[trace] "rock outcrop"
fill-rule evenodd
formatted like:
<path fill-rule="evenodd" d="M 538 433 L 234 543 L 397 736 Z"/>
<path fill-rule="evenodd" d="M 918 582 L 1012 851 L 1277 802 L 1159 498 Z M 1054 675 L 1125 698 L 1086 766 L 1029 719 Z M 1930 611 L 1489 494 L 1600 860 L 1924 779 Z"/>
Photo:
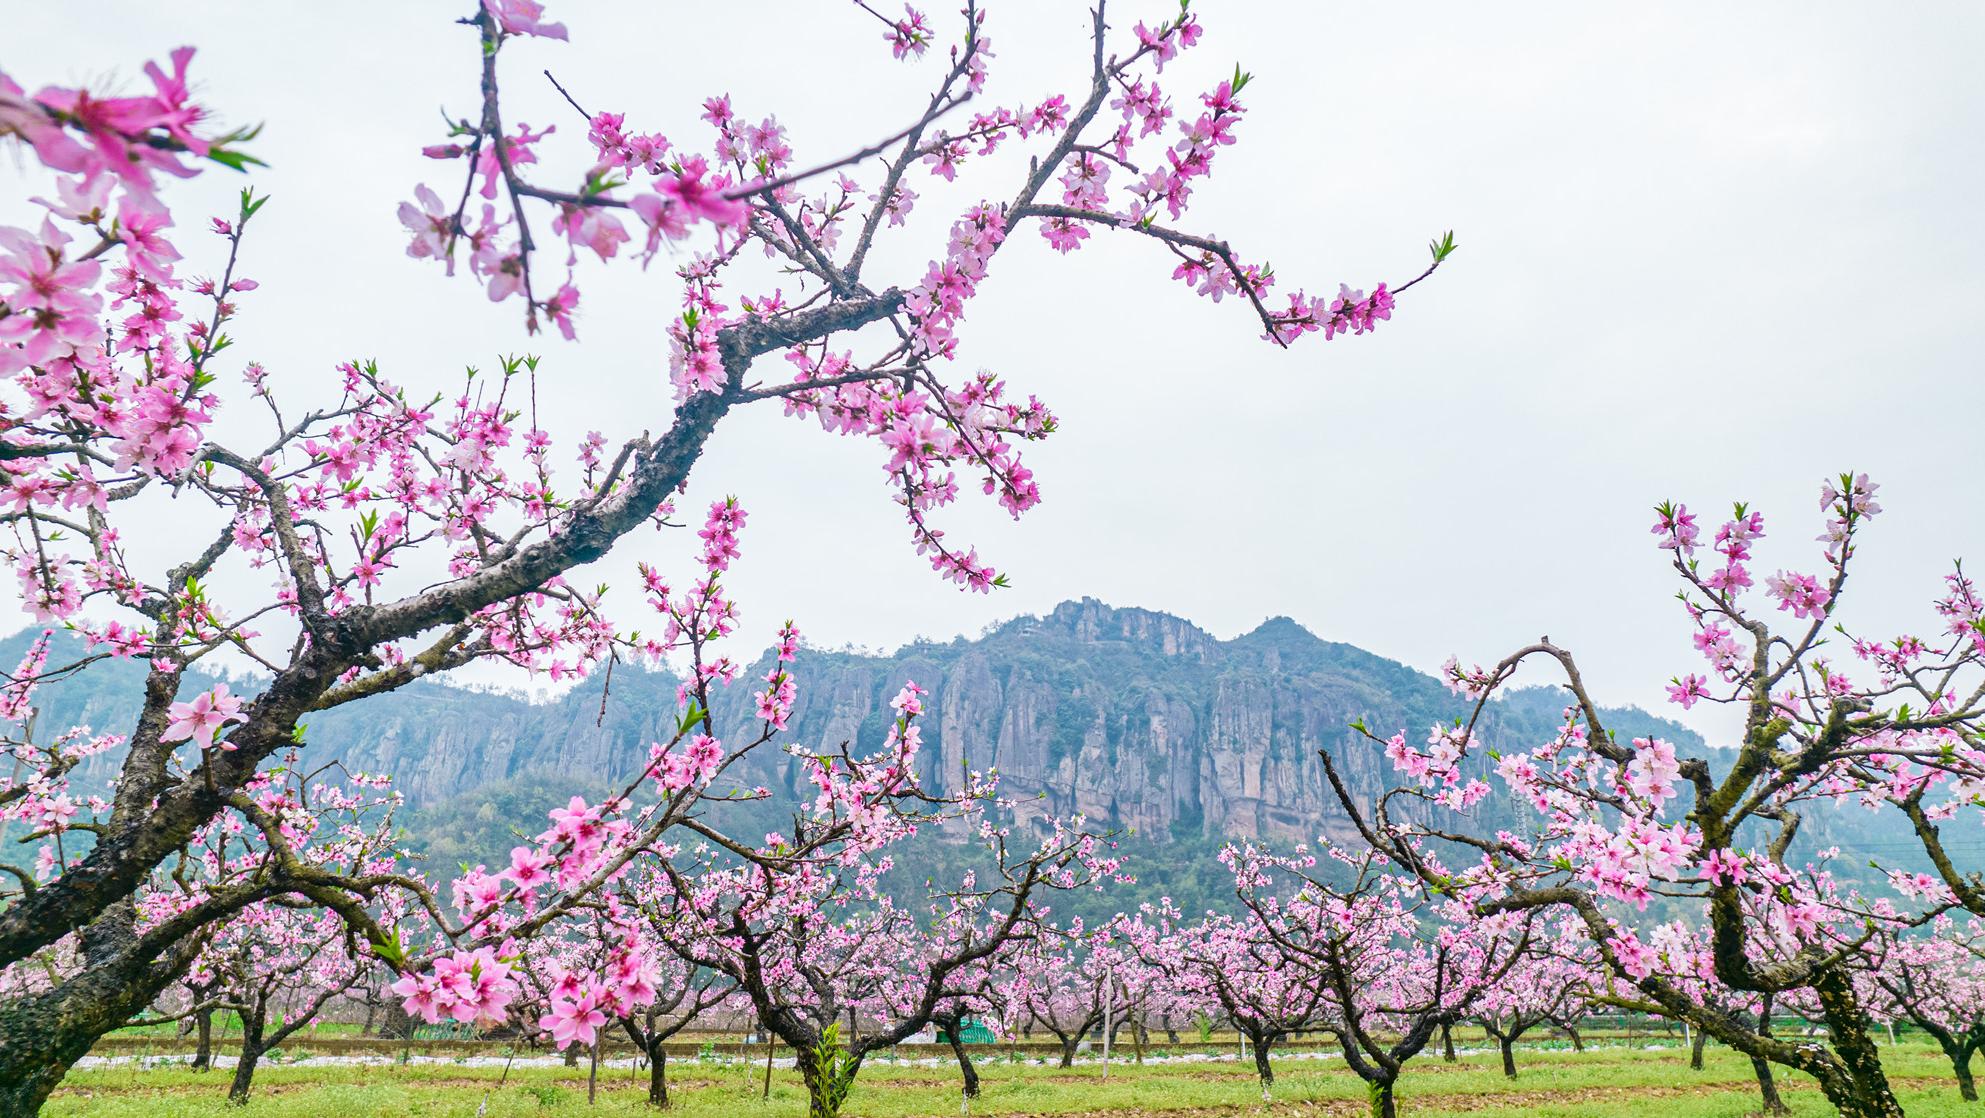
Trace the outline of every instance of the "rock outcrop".
<path fill-rule="evenodd" d="M 1389 767 L 1376 747 L 1350 727 L 1361 718 L 1377 732 L 1423 737 L 1432 723 L 1463 715 L 1463 706 L 1433 678 L 1355 648 L 1322 640 L 1284 617 L 1224 642 L 1175 616 L 1083 599 L 1001 625 L 975 640 L 915 643 L 886 657 L 806 650 L 797 665 L 799 696 L 786 741 L 807 750 L 870 749 L 882 740 L 892 715 L 887 702 L 907 679 L 929 690 L 921 776 L 934 789 L 955 790 L 971 770 L 995 770 L 1023 820 L 1077 812 L 1158 843 L 1191 837 L 1257 837 L 1285 842 L 1348 837 L 1347 822 L 1325 782 L 1316 751 L 1328 749 L 1355 792 L 1369 799 L 1389 784 Z M 499 783 L 561 795 L 580 789 L 604 790 L 640 771 L 650 742 L 666 737 L 674 722 L 674 679 L 621 667 L 603 701 L 599 678 L 550 703 L 428 684 L 321 715 L 308 728 L 312 752 L 359 769 L 392 773 L 416 810 L 432 807 Z M 1540 689 L 1493 703 L 1480 728 L 1491 746 L 1526 748 L 1549 739 L 1559 715 L 1559 699 Z M 764 664 L 724 692 L 712 719 L 726 741 L 746 740 L 756 732 L 751 694 Z M 783 752 L 766 749 L 735 773 L 739 781 L 797 793 L 795 768 Z M 54 696 L 104 729 L 119 726 L 121 704 L 99 679 L 89 691 Z M 1627 710 L 1612 719 L 1616 733 L 1693 740 L 1688 730 Z M 108 781 L 113 752 L 83 778 Z M 50 724 L 70 724 L 53 709 Z"/>

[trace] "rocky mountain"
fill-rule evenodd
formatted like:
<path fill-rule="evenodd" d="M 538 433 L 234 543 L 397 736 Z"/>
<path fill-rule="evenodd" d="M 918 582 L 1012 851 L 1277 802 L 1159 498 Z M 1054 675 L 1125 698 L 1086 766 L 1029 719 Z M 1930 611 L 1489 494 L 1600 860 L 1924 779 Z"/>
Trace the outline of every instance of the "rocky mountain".
<path fill-rule="evenodd" d="M 881 740 L 891 715 L 887 702 L 907 679 L 929 690 L 922 777 L 932 788 L 955 789 L 967 769 L 998 769 L 1004 791 L 1021 802 L 1020 819 L 1078 811 L 1158 845 L 1256 837 L 1285 842 L 1347 836 L 1348 824 L 1324 780 L 1316 751 L 1329 749 L 1355 792 L 1369 798 L 1386 786 L 1390 768 L 1377 748 L 1350 727 L 1360 718 L 1382 735 L 1402 729 L 1417 740 L 1434 723 L 1459 717 L 1465 707 L 1433 678 L 1348 645 L 1324 641 L 1285 617 L 1224 642 L 1174 615 L 1083 600 L 1000 625 L 977 639 L 914 643 L 887 657 L 806 650 L 797 666 L 799 694 L 790 739 L 809 748 L 870 747 Z M 312 755 L 394 775 L 419 818 L 445 820 L 450 831 L 508 819 L 573 793 L 595 794 L 639 771 L 650 744 L 674 725 L 674 679 L 622 667 L 549 702 L 428 683 L 318 716 L 306 729 Z M 43 725 L 117 728 L 129 722 L 140 668 L 112 663 L 44 693 Z M 1543 688 L 1513 694 L 1492 704 L 1479 729 L 1490 745 L 1524 749 L 1551 736 L 1563 701 Z M 740 741 L 753 731 L 751 682 L 763 674 L 763 663 L 725 692 L 712 717 L 723 738 Z M 1694 742 L 1690 731 L 1634 709 L 1611 716 L 1616 733 Z M 792 791 L 795 774 L 782 753 L 761 750 L 739 780 Z M 81 774 L 91 784 L 111 779 L 114 753 Z"/>

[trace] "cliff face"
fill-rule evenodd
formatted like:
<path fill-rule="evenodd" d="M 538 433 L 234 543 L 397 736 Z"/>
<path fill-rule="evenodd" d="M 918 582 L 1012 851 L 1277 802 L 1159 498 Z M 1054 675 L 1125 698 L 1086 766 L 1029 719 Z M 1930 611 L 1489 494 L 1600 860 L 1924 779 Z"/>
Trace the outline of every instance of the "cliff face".
<path fill-rule="evenodd" d="M 1326 784 L 1317 753 L 1327 748 L 1356 794 L 1373 798 L 1389 783 L 1389 767 L 1377 748 L 1350 727 L 1360 717 L 1376 730 L 1424 735 L 1433 723 L 1461 716 L 1465 708 L 1434 679 L 1352 647 L 1322 641 L 1287 619 L 1273 620 L 1241 638 L 1221 642 L 1176 616 L 1085 601 L 1065 603 L 1043 619 L 1017 619 L 975 641 L 914 645 L 886 659 L 811 652 L 800 663 L 801 704 L 793 722 L 796 739 L 814 748 L 873 744 L 885 730 L 888 699 L 906 678 L 930 689 L 924 779 L 939 789 L 956 789 L 966 769 L 998 770 L 1004 792 L 1019 801 L 1021 818 L 1080 812 L 1159 842 L 1196 835 L 1306 841 L 1321 834 L 1348 839 L 1348 824 Z M 1549 739 L 1558 718 L 1558 700 L 1540 693 L 1496 703 L 1481 725 L 1490 745 L 1525 747 Z M 1617 732 L 1694 740 L 1686 729 L 1629 710 L 1614 717 Z M 730 695 L 718 722 L 743 735 L 748 715 Z"/>
<path fill-rule="evenodd" d="M 1218 641 L 1181 618 L 1087 600 L 1065 603 L 1043 618 L 1020 618 L 974 640 L 914 644 L 886 658 L 806 650 L 795 667 L 799 690 L 789 741 L 810 749 L 871 748 L 881 741 L 891 716 L 887 703 L 907 679 L 929 690 L 922 777 L 938 790 L 958 788 L 967 769 L 997 771 L 1022 820 L 1077 811 L 1159 843 L 1196 837 L 1258 837 L 1286 842 L 1348 837 L 1348 824 L 1325 782 L 1316 751 L 1327 748 L 1355 793 L 1368 800 L 1389 784 L 1389 767 L 1377 748 L 1349 727 L 1360 718 L 1381 735 L 1402 729 L 1417 741 L 1433 723 L 1460 716 L 1464 708 L 1434 679 L 1347 645 L 1325 642 L 1284 618 L 1231 641 Z M 597 678 L 556 702 L 542 704 L 428 684 L 322 715 L 308 726 L 312 753 L 364 770 L 391 772 L 417 809 L 437 806 L 500 783 L 554 793 L 603 789 L 638 772 L 650 742 L 666 737 L 674 722 L 672 678 L 622 669 L 615 672 L 605 701 Z M 1480 728 L 1491 746 L 1526 749 L 1550 737 L 1560 700 L 1534 691 L 1493 703 Z M 712 720 L 726 741 L 743 741 L 755 733 L 751 696 L 763 665 L 723 693 Z M 792 790 L 795 775 L 783 753 L 762 749 L 738 775 L 740 782 Z M 1693 741 L 1687 730 L 1632 710 L 1613 717 L 1615 732 Z M 117 702 L 96 694 L 72 697 L 101 729 L 117 725 Z"/>

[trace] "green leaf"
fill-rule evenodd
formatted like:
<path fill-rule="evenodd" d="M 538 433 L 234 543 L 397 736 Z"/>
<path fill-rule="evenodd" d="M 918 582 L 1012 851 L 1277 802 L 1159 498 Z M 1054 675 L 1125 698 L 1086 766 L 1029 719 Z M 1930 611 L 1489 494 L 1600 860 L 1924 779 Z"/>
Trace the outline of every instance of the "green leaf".
<path fill-rule="evenodd" d="M 1442 262 L 1457 249 L 1453 230 L 1448 230 L 1440 238 L 1430 242 L 1430 250 L 1433 260 L 1436 265 Z"/>
<path fill-rule="evenodd" d="M 266 162 L 243 152 L 229 150 L 216 146 L 210 146 L 206 158 L 237 171 L 245 173 L 250 165 L 261 167 L 269 166 Z"/>
<path fill-rule="evenodd" d="M 692 729 L 706 720 L 707 714 L 692 697 L 688 707 L 678 719 L 677 734 L 682 735 L 686 734 Z"/>
<path fill-rule="evenodd" d="M 397 970 L 403 969 L 406 963 L 406 954 L 399 929 L 395 926 L 391 932 L 390 938 L 384 941 L 374 938 L 369 938 L 369 942 L 374 954 Z"/>

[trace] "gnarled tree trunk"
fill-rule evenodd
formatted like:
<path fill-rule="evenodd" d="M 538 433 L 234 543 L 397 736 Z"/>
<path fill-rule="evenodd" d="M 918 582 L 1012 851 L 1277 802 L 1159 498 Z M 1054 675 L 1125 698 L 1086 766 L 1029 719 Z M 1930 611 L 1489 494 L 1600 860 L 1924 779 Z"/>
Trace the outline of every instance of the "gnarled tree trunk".
<path fill-rule="evenodd" d="M 1978 1101 L 1979 1097 L 1970 1064 L 1977 1045 L 1975 1041 L 1967 1040 L 1953 1043 L 1946 1042 L 1941 1044 L 1952 1065 L 1962 1098 L 1967 1101 Z"/>
<path fill-rule="evenodd" d="M 229 1103 L 244 1106 L 248 1100 L 254 1074 L 261 1058 L 267 1050 L 264 1038 L 267 1013 L 266 998 L 240 1010 L 243 1030 L 241 1047 L 228 1093 Z"/>
<path fill-rule="evenodd" d="M 210 1070 L 212 1066 L 213 1016 L 213 1009 L 202 1009 L 195 1014 L 194 1023 L 197 1034 L 197 1044 L 195 1056 L 191 1066 L 197 1070 Z"/>
<path fill-rule="evenodd" d="M 1817 973 L 1812 986 L 1844 1073 L 1818 1076 L 1822 1090 L 1844 1118 L 1904 1118 L 1904 1114 L 1889 1085 L 1879 1057 L 1878 1047 L 1869 1033 L 1870 1021 L 1847 976 L 1837 967 L 1828 967 Z"/>
<path fill-rule="evenodd" d="M 154 1001 L 181 974 L 197 952 L 197 944 L 185 941 L 159 956 L 140 952 L 129 928 L 136 909 L 124 901 L 103 914 L 82 933 L 86 969 L 51 989 L 0 1000 L 0 1118 L 27 1118 L 37 1112 L 72 1064 L 85 1055 L 101 1036 L 125 1024 Z"/>
<path fill-rule="evenodd" d="M 1274 1081 L 1274 1075 L 1270 1062 L 1270 1054 L 1273 1044 L 1281 1035 L 1271 1031 L 1248 1029 L 1246 1035 L 1253 1048 L 1253 1058 L 1264 1100 L 1268 1100 Z"/>
<path fill-rule="evenodd" d="M 835 1066 L 834 1062 L 821 1060 L 817 1047 L 805 1045 L 794 1045 L 795 1062 L 808 1093 L 808 1118 L 838 1118 L 853 1083 L 858 1064 L 844 1068 Z"/>
<path fill-rule="evenodd" d="M 1789 1110 L 1777 1091 L 1774 1072 L 1769 1061 L 1754 1056 L 1751 1061 L 1759 1086 L 1763 1114 L 1772 1115 L 1787 1114 Z M 1769 1037 L 1771 1033 L 1772 996 L 1768 994 L 1763 997 L 1758 1018 L 1757 1032 L 1760 1036 Z"/>
<path fill-rule="evenodd" d="M 666 1042 L 658 1040 L 648 1047 L 650 1079 L 648 1100 L 651 1105 L 660 1108 L 667 1108 L 669 1104 L 666 1068 L 667 1058 Z"/>
<path fill-rule="evenodd" d="M 933 1018 L 934 1023 L 944 1031 L 950 1047 L 959 1065 L 963 1082 L 962 1095 L 967 1100 L 978 1097 L 980 1093 L 980 1081 L 972 1060 L 963 1043 L 961 1035 L 962 1017 Z"/>

